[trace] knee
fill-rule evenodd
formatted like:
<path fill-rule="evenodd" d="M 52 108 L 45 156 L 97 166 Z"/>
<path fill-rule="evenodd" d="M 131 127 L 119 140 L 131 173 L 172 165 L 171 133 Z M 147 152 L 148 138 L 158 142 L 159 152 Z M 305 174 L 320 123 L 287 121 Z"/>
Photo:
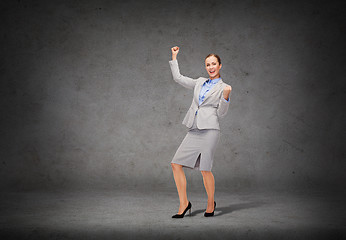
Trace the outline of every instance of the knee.
<path fill-rule="evenodd" d="M 211 173 L 211 171 L 201 171 L 202 176 L 205 177 L 209 176 Z"/>
<path fill-rule="evenodd" d="M 173 172 L 175 170 L 177 170 L 182 167 L 181 165 L 173 163 L 171 163 L 172 168 Z"/>

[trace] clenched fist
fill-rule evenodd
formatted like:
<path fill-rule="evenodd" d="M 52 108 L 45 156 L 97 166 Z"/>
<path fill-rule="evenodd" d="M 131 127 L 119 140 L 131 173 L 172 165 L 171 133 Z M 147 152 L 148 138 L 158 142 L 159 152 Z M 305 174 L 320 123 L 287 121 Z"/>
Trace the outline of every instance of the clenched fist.
<path fill-rule="evenodd" d="M 176 46 L 171 48 L 172 54 L 172 60 L 176 60 L 177 55 L 179 52 L 179 48 L 180 47 Z"/>
<path fill-rule="evenodd" d="M 229 99 L 229 95 L 232 90 L 231 86 L 227 85 L 224 89 L 223 92 L 223 96 L 225 100 L 228 100 Z"/>

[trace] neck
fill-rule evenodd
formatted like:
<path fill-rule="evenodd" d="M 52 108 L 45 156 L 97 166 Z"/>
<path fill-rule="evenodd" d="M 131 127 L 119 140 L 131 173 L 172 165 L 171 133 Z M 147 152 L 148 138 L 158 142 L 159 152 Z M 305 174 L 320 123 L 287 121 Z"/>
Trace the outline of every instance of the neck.
<path fill-rule="evenodd" d="M 210 81 L 211 80 L 215 79 L 220 78 L 220 74 L 218 74 L 218 75 L 214 77 L 210 77 Z"/>

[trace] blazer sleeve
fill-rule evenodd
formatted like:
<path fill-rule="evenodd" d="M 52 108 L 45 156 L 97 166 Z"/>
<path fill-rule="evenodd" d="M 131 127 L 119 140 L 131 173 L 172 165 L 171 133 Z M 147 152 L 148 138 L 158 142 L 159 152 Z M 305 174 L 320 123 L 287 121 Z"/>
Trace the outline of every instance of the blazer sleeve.
<path fill-rule="evenodd" d="M 218 114 L 219 118 L 223 118 L 227 113 L 229 108 L 230 100 L 231 93 L 230 92 L 229 101 L 227 101 L 223 98 L 223 94 L 221 94 L 221 96 L 218 107 L 217 112 L 217 116 Z"/>
<path fill-rule="evenodd" d="M 172 74 L 174 81 L 175 81 L 181 85 L 189 89 L 193 89 L 195 86 L 197 82 L 197 79 L 193 79 L 182 75 L 180 73 L 178 62 L 177 60 L 171 60 L 169 62 Z"/>

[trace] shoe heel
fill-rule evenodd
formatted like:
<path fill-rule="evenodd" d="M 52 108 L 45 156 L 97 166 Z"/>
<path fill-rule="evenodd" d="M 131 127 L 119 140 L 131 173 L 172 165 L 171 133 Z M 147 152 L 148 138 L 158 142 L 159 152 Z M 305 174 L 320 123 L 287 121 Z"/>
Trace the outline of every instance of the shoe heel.
<path fill-rule="evenodd" d="M 183 218 L 186 212 L 189 210 L 190 217 L 191 215 L 191 206 L 192 206 L 190 202 L 189 201 L 188 205 L 182 214 L 176 214 L 171 217 L 174 218 Z"/>

